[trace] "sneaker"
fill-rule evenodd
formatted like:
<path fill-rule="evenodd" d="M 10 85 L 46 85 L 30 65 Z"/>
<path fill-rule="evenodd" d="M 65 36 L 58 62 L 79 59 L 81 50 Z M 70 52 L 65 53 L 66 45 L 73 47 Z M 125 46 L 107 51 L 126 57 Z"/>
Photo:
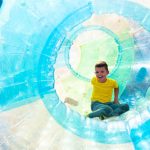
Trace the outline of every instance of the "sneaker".
<path fill-rule="evenodd" d="M 104 120 L 105 118 L 103 115 L 99 117 L 100 120 Z"/>

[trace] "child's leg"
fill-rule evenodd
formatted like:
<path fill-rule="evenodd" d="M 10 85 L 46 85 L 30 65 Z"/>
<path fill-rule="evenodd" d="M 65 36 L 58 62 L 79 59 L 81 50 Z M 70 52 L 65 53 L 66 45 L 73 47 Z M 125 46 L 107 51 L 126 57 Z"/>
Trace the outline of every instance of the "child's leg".
<path fill-rule="evenodd" d="M 93 112 L 92 112 L 87 116 L 91 118 L 98 117 L 100 117 L 104 115 L 104 116 L 109 117 L 110 117 L 113 111 L 113 109 L 107 105 L 104 104 L 99 102 L 93 102 L 91 106 L 91 108 Z"/>
<path fill-rule="evenodd" d="M 113 111 L 112 115 L 114 116 L 118 116 L 128 111 L 129 109 L 129 108 L 128 104 L 113 104 L 109 106 L 113 109 Z"/>

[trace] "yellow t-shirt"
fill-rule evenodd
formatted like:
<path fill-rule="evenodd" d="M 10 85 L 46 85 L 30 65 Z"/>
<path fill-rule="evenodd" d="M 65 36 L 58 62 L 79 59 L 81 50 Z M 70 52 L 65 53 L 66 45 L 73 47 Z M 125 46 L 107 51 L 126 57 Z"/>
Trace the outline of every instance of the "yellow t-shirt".
<path fill-rule="evenodd" d="M 112 93 L 114 88 L 118 88 L 118 85 L 116 81 L 112 79 L 108 78 L 107 78 L 106 82 L 102 83 L 98 81 L 97 77 L 93 77 L 91 81 L 92 85 L 93 85 L 93 89 L 91 99 L 93 101 L 98 101 L 103 103 L 110 102 L 112 97 Z"/>

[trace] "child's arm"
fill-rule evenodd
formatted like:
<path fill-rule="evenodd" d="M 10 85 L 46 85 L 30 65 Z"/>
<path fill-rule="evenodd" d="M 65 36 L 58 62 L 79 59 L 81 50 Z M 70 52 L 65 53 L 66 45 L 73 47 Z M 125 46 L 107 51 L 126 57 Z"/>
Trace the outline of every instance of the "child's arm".
<path fill-rule="evenodd" d="M 119 103 L 118 96 L 119 92 L 119 88 L 114 88 L 114 103 Z"/>

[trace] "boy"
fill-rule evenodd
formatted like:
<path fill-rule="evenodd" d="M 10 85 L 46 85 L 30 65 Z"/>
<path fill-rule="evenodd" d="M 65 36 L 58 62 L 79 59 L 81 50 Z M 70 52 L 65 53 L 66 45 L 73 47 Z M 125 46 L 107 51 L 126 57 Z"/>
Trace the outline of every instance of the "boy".
<path fill-rule="evenodd" d="M 129 106 L 126 104 L 119 104 L 118 96 L 119 90 L 117 82 L 114 80 L 106 77 L 109 73 L 108 66 L 106 62 L 105 61 L 101 61 L 95 65 L 95 72 L 96 76 L 92 78 L 91 82 L 93 86 L 93 89 L 91 99 L 91 108 L 92 112 L 87 116 L 91 118 L 98 117 L 99 117 L 103 120 L 105 117 L 118 116 L 123 113 L 124 113 L 129 110 Z M 111 100 L 113 91 L 114 89 L 114 100 L 112 103 Z"/>

